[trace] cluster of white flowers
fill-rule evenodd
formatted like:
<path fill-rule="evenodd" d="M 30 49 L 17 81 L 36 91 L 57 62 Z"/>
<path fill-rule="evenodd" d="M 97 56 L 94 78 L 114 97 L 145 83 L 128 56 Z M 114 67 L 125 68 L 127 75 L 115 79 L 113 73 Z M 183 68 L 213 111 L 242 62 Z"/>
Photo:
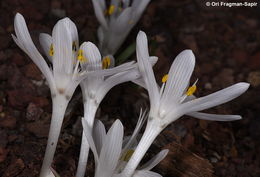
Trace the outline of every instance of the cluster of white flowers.
<path fill-rule="evenodd" d="M 108 9 L 104 0 L 92 0 L 97 18 L 101 25 L 98 30 L 99 43 L 99 50 L 92 42 L 83 42 L 80 46 L 76 25 L 68 18 L 60 19 L 54 27 L 51 35 L 42 33 L 39 38 L 44 53 L 52 67 L 50 67 L 33 43 L 24 19 L 20 13 L 16 14 L 14 22 L 15 33 L 12 37 L 17 45 L 33 60 L 45 77 L 50 87 L 53 109 L 48 140 L 40 177 L 58 176 L 58 173 L 51 168 L 66 108 L 76 88 L 80 85 L 83 97 L 84 113 L 82 120 L 83 129 L 82 136 L 82 141 L 76 177 L 84 177 L 90 148 L 93 152 L 95 161 L 95 177 L 160 177 L 161 175 L 151 171 L 167 154 L 168 150 L 163 150 L 142 166 L 138 167 L 143 157 L 155 139 L 162 130 L 171 123 L 182 116 L 187 115 L 206 120 L 229 121 L 241 119 L 240 115 L 218 115 L 198 112 L 227 102 L 237 97 L 246 91 L 249 87 L 249 83 L 239 83 L 204 97 L 197 98 L 193 95 L 196 90 L 196 81 L 189 87 L 191 75 L 195 66 L 195 58 L 191 50 L 186 50 L 180 53 L 174 61 L 168 74 L 163 77 L 161 88 L 156 82 L 152 66 L 157 62 L 158 58 L 153 56 L 149 56 L 147 38 L 145 33 L 141 31 L 137 34 L 136 46 L 137 62 L 131 61 L 115 67 L 115 60 L 113 56 L 121 45 L 130 31 L 137 22 L 150 0 L 112 0 Z M 147 89 L 150 101 L 150 111 L 141 112 L 135 129 L 131 137 L 124 137 L 123 124 L 117 119 L 107 133 L 103 124 L 94 118 L 100 103 L 110 89 L 117 85 L 128 81 L 131 81 Z M 147 119 L 146 129 L 139 140 L 137 136 Z"/>

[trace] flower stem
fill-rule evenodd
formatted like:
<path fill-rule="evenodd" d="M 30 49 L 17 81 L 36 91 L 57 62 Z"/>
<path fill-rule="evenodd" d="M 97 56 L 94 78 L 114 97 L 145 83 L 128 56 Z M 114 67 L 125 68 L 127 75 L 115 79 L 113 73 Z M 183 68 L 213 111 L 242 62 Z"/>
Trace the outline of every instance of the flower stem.
<path fill-rule="evenodd" d="M 84 177 L 85 175 L 86 168 L 88 159 L 89 149 L 89 145 L 86 137 L 83 130 L 82 136 L 82 140 L 81 144 L 80 153 L 77 170 L 76 175 L 76 177 Z M 98 107 L 96 105 L 93 99 L 87 99 L 89 100 L 85 103 L 84 104 L 84 119 L 88 122 L 89 126 L 91 129 L 92 130 L 94 122 L 95 115 Z"/>
<path fill-rule="evenodd" d="M 52 100 L 52 115 L 49 133 L 47 145 L 44 158 L 43 163 L 40 174 L 40 177 L 47 177 L 51 174 L 51 170 L 50 169 L 54 156 L 58 140 L 61 129 L 64 116 L 69 100 L 63 95 L 57 94 Z"/>
<path fill-rule="evenodd" d="M 151 123 L 149 121 L 148 123 L 144 133 L 134 153 L 128 162 L 123 171 L 121 174 L 122 177 L 130 177 L 134 174 L 135 170 L 139 164 L 145 154 L 155 139 L 161 131 L 162 130 L 159 126 L 152 123 L 152 120 Z"/>

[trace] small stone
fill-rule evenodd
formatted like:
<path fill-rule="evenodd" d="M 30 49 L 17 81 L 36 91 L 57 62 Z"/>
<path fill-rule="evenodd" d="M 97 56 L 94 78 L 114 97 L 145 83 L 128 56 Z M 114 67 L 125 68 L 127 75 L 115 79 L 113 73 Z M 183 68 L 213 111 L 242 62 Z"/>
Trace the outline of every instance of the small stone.
<path fill-rule="evenodd" d="M 260 85 L 260 72 L 258 71 L 254 71 L 256 72 L 250 72 L 248 76 L 247 81 L 254 87 L 256 87 Z"/>
<path fill-rule="evenodd" d="M 214 157 L 211 157 L 210 160 L 212 163 L 217 163 L 218 161 L 218 159 Z"/>
<path fill-rule="evenodd" d="M 208 82 L 208 83 L 205 84 L 204 88 L 210 90 L 212 89 L 212 84 Z"/>
<path fill-rule="evenodd" d="M 38 120 L 43 112 L 43 110 L 39 107 L 34 104 L 35 103 L 30 103 L 27 108 L 26 117 L 28 120 L 33 121 Z"/>

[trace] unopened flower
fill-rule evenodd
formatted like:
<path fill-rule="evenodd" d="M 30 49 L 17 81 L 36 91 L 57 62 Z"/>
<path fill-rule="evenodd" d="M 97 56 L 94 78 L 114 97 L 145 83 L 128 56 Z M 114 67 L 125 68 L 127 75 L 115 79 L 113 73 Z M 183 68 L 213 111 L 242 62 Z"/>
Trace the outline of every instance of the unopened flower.
<path fill-rule="evenodd" d="M 134 143 L 135 138 L 143 124 L 144 120 L 145 122 L 144 114 L 141 113 L 136 127 L 134 132 L 131 137 L 123 138 L 123 127 L 122 123 L 118 120 L 116 120 L 107 133 L 104 126 L 101 121 L 96 120 L 92 134 L 91 131 L 84 119 L 82 121 L 85 134 L 89 142 L 91 148 L 94 154 L 96 167 L 95 172 L 95 177 L 121 177 L 121 171 L 124 167 L 127 162 L 130 158 L 135 148 L 136 143 Z M 157 176 L 159 177 L 160 175 L 151 171 L 150 170 L 160 162 L 167 154 L 169 150 L 163 150 L 155 156 L 149 161 L 142 166 L 137 170 L 135 172 L 133 176 L 136 177 L 143 176 L 152 177 Z"/>
<path fill-rule="evenodd" d="M 123 177 L 130 177 L 133 173 L 145 153 L 159 133 L 168 125 L 185 114 L 187 114 L 200 119 L 225 121 L 230 120 L 230 121 L 239 119 L 242 117 L 235 115 L 218 115 L 201 113 L 197 112 L 225 103 L 237 97 L 243 93 L 248 89 L 249 85 L 248 83 L 239 83 L 204 97 L 191 99 L 190 98 L 196 90 L 196 82 L 190 87 L 188 87 L 195 64 L 195 58 L 191 50 L 186 50 L 180 53 L 175 59 L 171 67 L 168 75 L 163 78 L 163 84 L 161 88 L 157 85 L 151 65 L 148 60 L 149 58 L 147 38 L 144 32 L 139 32 L 137 39 L 137 57 L 139 68 L 144 80 L 150 99 L 150 111 L 147 126 L 143 136 L 135 152 L 126 166 L 123 172 Z"/>
<path fill-rule="evenodd" d="M 99 48 L 100 48 L 102 54 L 105 55 L 110 55 L 108 54 L 114 55 L 124 41 L 128 34 L 138 21 L 146 7 L 151 0 L 133 0 L 131 4 L 129 0 L 112 0 L 109 6 L 107 8 L 105 0 L 92 0 L 96 16 L 101 26 L 99 27 L 98 32 L 98 36 L 100 44 Z"/>

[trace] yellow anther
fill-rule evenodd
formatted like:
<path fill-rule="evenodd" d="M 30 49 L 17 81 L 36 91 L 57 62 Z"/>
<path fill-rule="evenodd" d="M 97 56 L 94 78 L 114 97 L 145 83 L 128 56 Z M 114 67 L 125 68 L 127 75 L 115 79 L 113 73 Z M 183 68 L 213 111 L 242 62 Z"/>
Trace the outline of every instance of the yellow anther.
<path fill-rule="evenodd" d="M 52 56 L 54 55 L 54 48 L 52 43 L 50 46 L 49 55 Z"/>
<path fill-rule="evenodd" d="M 88 61 L 87 60 L 84 56 L 83 51 L 81 48 L 78 53 L 77 59 L 81 62 L 83 63 Z"/>
<path fill-rule="evenodd" d="M 187 97 L 188 96 L 194 95 L 192 94 L 196 91 L 197 87 L 198 86 L 194 85 L 190 87 L 189 87 L 188 91 L 186 93 Z"/>
<path fill-rule="evenodd" d="M 133 154 L 134 152 L 134 150 L 133 149 L 129 149 L 125 154 L 122 159 L 124 161 L 128 162 Z"/>
<path fill-rule="evenodd" d="M 102 60 L 102 68 L 105 69 L 109 68 L 109 65 L 110 67 L 111 62 L 110 58 L 107 56 Z"/>
<path fill-rule="evenodd" d="M 72 50 L 76 52 L 77 50 L 77 46 L 75 41 L 73 41 L 72 46 Z"/>
<path fill-rule="evenodd" d="M 167 74 L 163 76 L 162 79 L 162 83 L 165 83 L 168 79 L 168 74 Z"/>
<path fill-rule="evenodd" d="M 107 11 L 108 16 L 109 15 L 112 15 L 113 14 L 115 10 L 115 6 L 114 5 L 110 5 Z"/>

